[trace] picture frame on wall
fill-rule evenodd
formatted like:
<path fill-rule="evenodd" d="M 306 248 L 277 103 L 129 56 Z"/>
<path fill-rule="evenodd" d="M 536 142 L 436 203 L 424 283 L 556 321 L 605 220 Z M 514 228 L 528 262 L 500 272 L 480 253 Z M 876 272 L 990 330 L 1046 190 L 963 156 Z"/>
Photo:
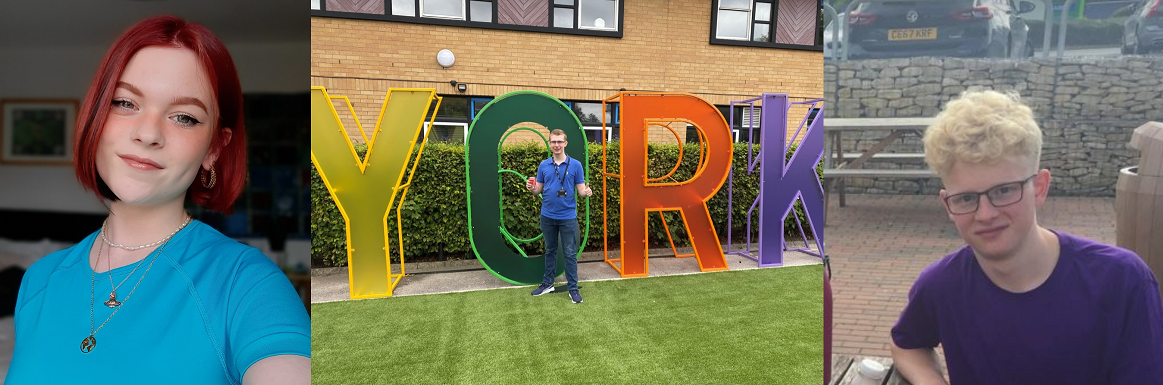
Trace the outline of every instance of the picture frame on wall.
<path fill-rule="evenodd" d="M 24 164 L 63 165 L 73 163 L 73 137 L 78 103 L 77 99 L 2 99 L 0 103 L 0 122 L 2 122 L 2 135 L 0 135 L 0 163 Z"/>

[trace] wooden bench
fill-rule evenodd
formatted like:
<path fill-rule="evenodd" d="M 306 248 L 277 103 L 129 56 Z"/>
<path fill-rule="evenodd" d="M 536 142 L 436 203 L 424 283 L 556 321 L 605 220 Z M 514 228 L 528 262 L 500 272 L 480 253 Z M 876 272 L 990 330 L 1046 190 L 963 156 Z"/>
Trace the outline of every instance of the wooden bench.
<path fill-rule="evenodd" d="M 878 153 L 872 155 L 871 159 L 903 160 L 920 160 L 924 159 L 924 153 Z M 863 153 L 846 153 L 841 156 L 833 154 L 833 158 L 852 159 L 856 159 L 863 155 Z"/>
<path fill-rule="evenodd" d="M 933 118 L 825 118 L 824 123 L 826 143 L 827 155 L 824 160 L 823 176 L 825 180 L 825 207 L 827 207 L 831 190 L 839 187 L 840 207 L 846 206 L 844 179 L 852 177 L 918 179 L 927 180 L 938 176 L 928 169 L 864 169 L 863 165 L 871 159 L 894 160 L 915 160 L 925 158 L 923 153 L 882 153 L 891 143 L 907 134 L 914 134 L 918 136 L 932 123 Z M 881 131 L 889 134 L 861 153 L 844 153 L 842 134 L 846 131 L 860 132 L 873 131 Z"/>
<path fill-rule="evenodd" d="M 910 178 L 921 179 L 938 177 L 935 173 L 927 169 L 824 169 L 823 174 L 825 179 L 852 177 L 878 177 L 901 178 Z"/>

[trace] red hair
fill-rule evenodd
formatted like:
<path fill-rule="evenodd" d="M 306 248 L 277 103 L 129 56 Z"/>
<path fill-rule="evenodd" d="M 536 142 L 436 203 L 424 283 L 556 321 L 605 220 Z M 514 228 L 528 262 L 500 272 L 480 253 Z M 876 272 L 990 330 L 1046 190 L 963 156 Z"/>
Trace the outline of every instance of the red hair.
<path fill-rule="evenodd" d="M 241 88 L 236 69 L 227 49 L 215 35 L 200 24 L 190 23 L 174 16 L 155 16 L 137 23 L 122 34 L 105 55 L 78 114 L 74 147 L 76 176 L 85 189 L 95 192 L 100 197 L 110 200 L 119 199 L 99 176 L 96 167 L 97 144 L 104 128 L 116 86 L 129 60 L 142 48 L 157 46 L 189 49 L 195 54 L 205 72 L 216 99 L 219 113 L 209 151 L 218 151 L 219 155 L 215 163 L 217 181 L 211 189 L 203 188 L 200 177 L 195 177 L 186 194 L 197 204 L 209 209 L 231 214 L 234 202 L 244 188 L 246 177 L 246 150 Z M 231 141 L 223 143 L 225 128 L 232 129 Z"/>

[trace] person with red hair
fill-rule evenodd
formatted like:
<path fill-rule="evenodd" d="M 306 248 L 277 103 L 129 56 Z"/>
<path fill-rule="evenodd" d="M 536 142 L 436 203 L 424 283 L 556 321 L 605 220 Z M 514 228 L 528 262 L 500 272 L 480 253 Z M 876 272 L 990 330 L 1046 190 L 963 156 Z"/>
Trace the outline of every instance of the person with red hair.
<path fill-rule="evenodd" d="M 106 54 L 89 89 L 77 119 L 75 169 L 79 182 L 104 202 L 111 212 L 102 227 L 74 247 L 48 255 L 29 268 L 21 284 L 15 315 L 15 350 L 7 377 L 8 383 L 61 383 L 79 378 L 118 383 L 276 384 L 310 383 L 310 321 L 294 289 L 279 268 L 259 251 L 229 238 L 184 212 L 186 198 L 203 207 L 229 214 L 246 181 L 245 135 L 241 89 L 235 66 L 223 43 L 205 27 L 168 15 L 143 20 L 123 33 Z"/>

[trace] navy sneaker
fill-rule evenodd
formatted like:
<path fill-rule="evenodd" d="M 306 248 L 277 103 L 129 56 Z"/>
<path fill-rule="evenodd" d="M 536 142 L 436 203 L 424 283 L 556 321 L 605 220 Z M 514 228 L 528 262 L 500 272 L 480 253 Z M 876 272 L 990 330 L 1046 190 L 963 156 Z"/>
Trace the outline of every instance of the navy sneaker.
<path fill-rule="evenodd" d="M 549 293 L 554 291 L 554 286 L 552 285 L 541 284 L 537 288 L 533 290 L 531 294 L 534 296 L 539 296 L 544 294 Z"/>
<path fill-rule="evenodd" d="M 573 303 L 580 303 L 583 301 L 579 291 L 577 290 L 569 290 L 569 295 Z"/>

